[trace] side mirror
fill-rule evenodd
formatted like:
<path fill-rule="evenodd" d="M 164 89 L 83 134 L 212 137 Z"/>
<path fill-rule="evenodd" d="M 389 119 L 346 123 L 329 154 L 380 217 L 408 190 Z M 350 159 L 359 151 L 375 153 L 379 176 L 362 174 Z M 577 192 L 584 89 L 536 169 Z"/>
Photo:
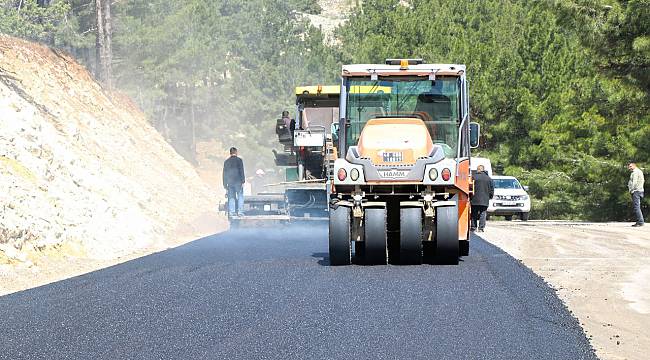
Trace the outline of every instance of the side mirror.
<path fill-rule="evenodd" d="M 477 123 L 472 122 L 471 124 L 470 122 L 470 148 L 475 149 L 473 148 L 478 148 L 479 144 L 480 132 L 480 125 Z"/>
<path fill-rule="evenodd" d="M 528 192 L 529 190 L 529 186 L 523 186 L 524 191 Z"/>

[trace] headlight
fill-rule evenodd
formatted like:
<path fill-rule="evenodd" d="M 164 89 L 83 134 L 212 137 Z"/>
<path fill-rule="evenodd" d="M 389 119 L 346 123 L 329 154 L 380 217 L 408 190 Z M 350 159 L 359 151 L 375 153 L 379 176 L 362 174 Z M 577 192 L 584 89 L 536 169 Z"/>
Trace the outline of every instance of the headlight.
<path fill-rule="evenodd" d="M 429 172 L 429 177 L 431 181 L 435 181 L 436 180 L 438 176 L 438 172 L 437 169 L 433 168 L 431 168 Z"/>
<path fill-rule="evenodd" d="M 357 181 L 359 178 L 360 174 L 358 169 L 355 168 L 350 171 L 350 177 L 352 181 Z"/>
<path fill-rule="evenodd" d="M 528 200 L 529 198 L 529 196 L 527 195 L 524 195 L 520 196 L 520 199 L 523 200 Z"/>

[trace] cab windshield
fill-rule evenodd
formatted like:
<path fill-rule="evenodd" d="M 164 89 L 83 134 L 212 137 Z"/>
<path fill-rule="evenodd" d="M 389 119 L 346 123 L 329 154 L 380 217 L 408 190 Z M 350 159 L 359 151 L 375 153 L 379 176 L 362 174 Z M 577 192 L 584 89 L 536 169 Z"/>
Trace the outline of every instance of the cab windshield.
<path fill-rule="evenodd" d="M 427 79 L 416 79 L 408 78 L 373 81 L 366 79 L 349 79 L 347 89 L 347 103 L 346 116 L 349 126 L 346 132 L 346 141 L 347 147 L 356 145 L 362 130 L 368 120 L 375 118 L 419 118 L 426 124 L 434 144 L 441 144 L 447 157 L 455 157 L 458 146 L 458 135 L 460 100 L 459 91 L 460 87 L 459 77 L 439 77 L 434 81 Z"/>

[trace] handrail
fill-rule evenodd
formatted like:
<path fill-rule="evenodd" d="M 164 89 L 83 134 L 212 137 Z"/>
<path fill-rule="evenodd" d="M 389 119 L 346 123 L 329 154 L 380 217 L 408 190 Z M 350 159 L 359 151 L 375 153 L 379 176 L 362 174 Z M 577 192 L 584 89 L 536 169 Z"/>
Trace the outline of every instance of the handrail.
<path fill-rule="evenodd" d="M 466 112 L 461 123 L 459 127 L 457 148 L 458 146 L 456 161 L 456 175 L 458 178 L 459 174 L 459 166 L 461 154 L 462 145 L 461 140 L 462 142 L 463 128 L 464 128 L 466 123 L 469 118 L 469 112 Z"/>
<path fill-rule="evenodd" d="M 313 130 L 322 129 L 322 132 L 326 133 L 327 131 L 326 127 L 321 125 L 314 125 L 310 126 L 305 129 L 304 130 L 309 132 L 311 135 L 312 129 L 312 127 L 314 128 Z"/>
<path fill-rule="evenodd" d="M 339 139 L 338 150 L 339 152 L 338 157 L 342 158 L 346 157 L 344 151 L 346 143 L 347 137 L 346 121 L 347 115 L 346 111 L 347 99 L 347 83 L 345 79 L 341 77 L 341 86 L 339 104 L 339 120 L 338 141 Z M 343 109 L 343 113 L 341 113 L 341 109 Z"/>
<path fill-rule="evenodd" d="M 327 179 L 313 179 L 309 180 L 306 180 L 288 181 L 276 183 L 262 185 L 265 187 L 270 187 L 284 185 L 298 184 L 302 184 L 321 183 L 327 181 Z"/>
<path fill-rule="evenodd" d="M 461 84 L 462 104 L 462 108 L 465 114 L 464 113 L 463 119 L 459 127 L 458 138 L 458 142 L 457 144 L 458 148 L 456 160 L 456 178 L 460 175 L 459 171 L 459 167 L 461 155 L 462 147 L 462 138 L 465 126 L 466 126 L 469 119 L 469 115 L 470 111 L 469 106 L 469 94 L 467 90 L 467 85 L 465 79 L 461 79 Z M 471 150 L 469 155 L 471 157 Z M 465 134 L 468 136 L 470 134 Z"/>

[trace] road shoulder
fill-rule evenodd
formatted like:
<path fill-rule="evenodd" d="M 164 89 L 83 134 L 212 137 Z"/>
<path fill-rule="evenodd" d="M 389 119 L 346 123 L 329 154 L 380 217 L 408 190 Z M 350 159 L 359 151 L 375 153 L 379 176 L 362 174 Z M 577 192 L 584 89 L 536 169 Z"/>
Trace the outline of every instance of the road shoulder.
<path fill-rule="evenodd" d="M 506 251 L 543 278 L 557 293 L 579 320 L 600 359 L 643 359 L 650 351 L 650 234 L 644 229 L 631 228 L 629 224 L 617 223 L 595 224 L 560 222 L 488 222 L 486 232 L 477 235 Z"/>

